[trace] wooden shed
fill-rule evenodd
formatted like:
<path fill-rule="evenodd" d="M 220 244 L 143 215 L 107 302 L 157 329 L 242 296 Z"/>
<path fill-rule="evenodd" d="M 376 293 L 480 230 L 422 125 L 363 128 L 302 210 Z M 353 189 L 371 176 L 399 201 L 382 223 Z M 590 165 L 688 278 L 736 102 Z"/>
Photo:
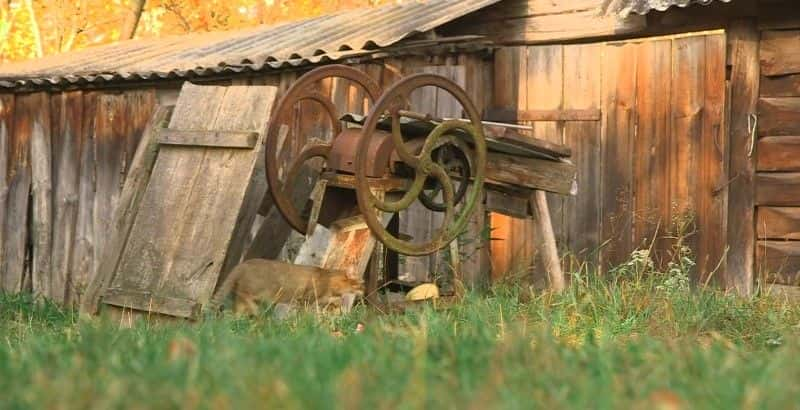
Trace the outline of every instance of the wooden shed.
<path fill-rule="evenodd" d="M 686 244 L 697 259 L 697 277 L 749 294 L 758 280 L 796 286 L 800 277 L 800 78 L 800 13 L 790 0 L 432 0 L 341 13 L 278 26 L 150 40 L 136 40 L 0 67 L 0 286 L 7 291 L 31 290 L 59 301 L 76 302 L 98 266 L 127 167 L 155 105 L 172 103 L 183 82 L 287 85 L 313 66 L 336 62 L 359 66 L 386 87 L 402 75 L 418 72 L 440 73 L 464 85 L 487 120 L 510 121 L 533 125 L 533 136 L 570 145 L 579 170 L 577 194 L 571 198 L 551 197 L 551 208 L 561 248 L 568 253 L 564 263 L 583 262 L 603 269 L 626 260 L 634 249 L 653 247 L 655 259 L 666 258 L 675 244 L 670 235 L 677 221 L 687 221 Z M 487 222 L 493 227 L 490 244 L 466 240 L 462 246 L 473 281 L 515 270 L 530 271 L 535 251 L 531 222 L 480 213 L 472 230 L 476 237 Z M 340 84 L 323 84 L 324 91 L 356 112 L 363 110 L 363 96 Z M 429 272 L 436 269 L 436 256 L 407 262 L 410 270 Z M 316 116 L 318 108 L 301 106 L 302 115 Z"/>

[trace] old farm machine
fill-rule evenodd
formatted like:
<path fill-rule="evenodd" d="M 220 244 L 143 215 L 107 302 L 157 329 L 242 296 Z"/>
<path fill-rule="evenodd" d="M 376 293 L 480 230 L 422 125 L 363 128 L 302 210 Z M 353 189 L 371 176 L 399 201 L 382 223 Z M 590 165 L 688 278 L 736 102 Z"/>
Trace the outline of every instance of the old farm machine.
<path fill-rule="evenodd" d="M 457 255 L 457 240 L 478 208 L 538 221 L 540 246 L 553 288 L 563 284 L 544 191 L 567 195 L 575 191 L 575 166 L 568 162 L 569 150 L 562 146 L 519 135 L 514 127 L 485 123 L 465 91 L 453 81 L 430 73 L 407 76 L 383 92 L 373 79 L 352 67 L 336 65 L 316 69 L 299 78 L 276 103 L 277 87 L 264 85 L 184 85 L 173 108 L 160 108 L 147 129 L 129 169 L 114 219 L 112 240 L 104 245 L 103 258 L 83 300 L 83 311 L 95 312 L 100 304 L 133 311 L 144 311 L 195 319 L 212 298 L 225 274 L 244 258 L 269 257 L 263 248 L 284 245 L 287 237 L 275 232 L 283 219 L 304 238 L 302 244 L 286 262 L 347 271 L 348 276 L 366 277 L 366 294 L 372 296 L 382 284 L 384 248 L 401 255 L 418 256 L 434 253 L 450 245 L 452 255 Z M 321 82 L 342 80 L 360 89 L 372 105 L 365 117 L 345 113 L 330 97 L 317 91 Z M 330 127 L 327 138 L 306 139 L 290 133 L 292 126 L 309 120 L 297 116 L 298 104 L 313 101 L 325 115 L 319 121 Z M 409 234 L 398 227 L 396 215 L 418 204 L 437 215 L 438 224 L 423 235 Z M 451 105 L 452 118 L 437 118 L 434 112 L 415 112 L 410 101 L 419 89 L 434 89 L 450 97 L 437 99 Z M 259 206 L 264 198 L 271 199 L 274 207 L 262 206 L 270 216 L 257 227 Z"/>
<path fill-rule="evenodd" d="M 384 247 L 398 255 L 421 256 L 432 254 L 450 245 L 452 266 L 459 266 L 456 238 L 464 232 L 475 211 L 488 200 L 489 209 L 522 217 L 537 213 L 542 251 L 551 286 L 561 288 L 563 283 L 544 191 L 574 190 L 574 167 L 563 158 L 569 155 L 568 148 L 517 134 L 515 125 L 483 122 L 479 112 L 465 90 L 452 80 L 436 74 L 417 74 L 402 79 L 384 92 L 370 76 L 352 67 L 336 65 L 316 69 L 303 76 L 282 96 L 273 112 L 267 135 L 265 152 L 268 183 L 274 203 L 291 226 L 299 233 L 312 237 L 319 224 L 340 230 L 340 221 L 361 221 L 379 243 L 376 251 L 364 240 L 353 243 L 351 235 L 329 241 L 320 252 L 329 255 L 345 254 L 353 266 L 342 266 L 341 257 L 327 256 L 322 267 L 347 269 L 356 266 L 355 275 L 364 274 L 365 261 L 353 260 L 353 254 L 363 259 L 372 256 L 377 266 L 367 270 L 367 295 L 373 295 L 379 285 L 377 277 L 386 267 L 378 262 Z M 329 140 L 292 141 L 287 137 L 298 111 L 294 108 L 303 101 L 313 101 L 321 106 L 331 130 Z M 329 97 L 318 92 L 316 84 L 333 80 L 344 80 L 361 89 L 372 105 L 365 117 L 342 112 Z M 431 212 L 440 213 L 438 226 L 431 227 L 423 237 L 413 237 L 400 231 L 391 218 L 410 207 L 416 200 Z M 432 113 L 413 111 L 411 95 L 423 89 L 434 89 L 461 114 L 453 118 L 438 118 Z M 320 171 L 309 201 L 292 201 L 294 189 L 308 181 L 301 181 L 304 170 L 314 158 Z"/>

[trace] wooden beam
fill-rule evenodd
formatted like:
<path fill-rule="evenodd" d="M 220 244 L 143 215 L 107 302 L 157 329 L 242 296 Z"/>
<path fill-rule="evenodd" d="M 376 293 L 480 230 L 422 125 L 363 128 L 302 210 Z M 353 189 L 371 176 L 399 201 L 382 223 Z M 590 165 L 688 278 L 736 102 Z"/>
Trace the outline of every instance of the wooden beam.
<path fill-rule="evenodd" d="M 250 149 L 254 148 L 258 137 L 258 132 L 238 132 L 234 131 L 224 132 L 220 131 L 186 130 L 161 129 L 158 133 L 158 143 L 164 145 L 198 146 L 203 147 L 235 148 Z"/>
<path fill-rule="evenodd" d="M 766 137 L 759 139 L 757 149 L 757 167 L 758 171 L 800 171 L 800 136 L 783 136 L 779 137 Z"/>
<path fill-rule="evenodd" d="M 523 135 L 516 131 L 507 127 L 493 126 L 484 126 L 484 132 L 489 141 L 494 140 L 511 144 L 526 149 L 560 158 L 571 157 L 572 151 L 569 147 L 538 138 Z"/>
<path fill-rule="evenodd" d="M 788 98 L 761 98 L 758 106 L 759 122 L 758 126 L 760 135 L 782 136 L 789 135 L 800 135 L 800 98 L 796 97 L 790 97 Z"/>
<path fill-rule="evenodd" d="M 565 280 L 560 260 L 546 195 L 544 191 L 535 190 L 531 199 L 531 205 L 534 215 L 534 222 L 538 239 L 538 246 L 543 259 L 543 264 L 547 273 L 550 289 L 556 292 L 560 292 L 564 290 L 565 286 Z"/>
<path fill-rule="evenodd" d="M 796 172 L 788 172 L 784 173 L 758 173 L 756 180 L 756 204 L 760 206 L 800 206 L 800 173 Z"/>
<path fill-rule="evenodd" d="M 761 276 L 767 279 L 767 283 L 775 283 L 785 285 L 796 285 L 800 284 L 800 241 L 759 241 L 757 245 L 757 265 Z"/>
<path fill-rule="evenodd" d="M 756 112 L 758 100 L 759 68 L 759 32 L 753 18 L 733 21 L 728 30 L 731 68 L 730 125 L 729 175 L 736 176 L 728 187 L 728 209 L 727 270 L 724 276 L 724 285 L 744 295 L 750 295 L 753 289 L 754 277 L 754 246 L 755 236 L 754 207 L 754 182 L 755 166 L 754 159 L 748 155 L 752 136 L 748 126 L 748 116 Z"/>
<path fill-rule="evenodd" d="M 757 215 L 757 224 L 756 228 L 759 239 L 794 240 L 800 240 L 800 207 L 773 207 L 763 206 L 758 208 Z"/>
<path fill-rule="evenodd" d="M 762 33 L 760 57 L 761 68 L 764 75 L 773 76 L 800 73 L 800 30 L 793 30 L 789 31 L 781 30 L 765 31 Z"/>
<path fill-rule="evenodd" d="M 486 118 L 490 121 L 507 122 L 534 121 L 600 121 L 602 117 L 600 109 L 589 108 L 587 109 L 564 109 L 542 110 L 519 110 L 503 108 L 491 108 L 487 110 Z"/>
<path fill-rule="evenodd" d="M 108 289 L 102 299 L 104 304 L 110 305 L 122 308 L 132 309 L 140 311 L 166 314 L 172 316 L 195 320 L 198 317 L 202 306 L 194 300 L 158 295 L 145 291 L 116 289 Z"/>
<path fill-rule="evenodd" d="M 486 182 L 498 182 L 502 184 L 510 184 L 532 189 L 536 189 L 564 195 L 574 195 L 577 188 L 576 176 L 577 168 L 573 163 L 544 160 L 533 158 L 523 158 L 497 153 L 489 153 L 486 168 Z"/>
<path fill-rule="evenodd" d="M 760 83 L 760 93 L 762 97 L 800 97 L 800 74 L 796 74 L 792 75 L 789 75 L 777 77 L 772 77 L 762 76 Z"/>
<path fill-rule="evenodd" d="M 512 195 L 489 188 L 486 192 L 486 208 L 487 212 L 494 212 L 520 219 L 525 219 L 530 217 L 531 212 L 528 200 L 518 195 Z"/>

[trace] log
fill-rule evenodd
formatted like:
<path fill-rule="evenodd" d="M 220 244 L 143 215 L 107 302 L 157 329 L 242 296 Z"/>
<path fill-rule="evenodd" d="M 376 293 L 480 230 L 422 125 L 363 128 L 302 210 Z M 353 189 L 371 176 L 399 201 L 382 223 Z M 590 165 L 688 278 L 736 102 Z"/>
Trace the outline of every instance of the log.
<path fill-rule="evenodd" d="M 757 171 L 800 171 L 800 136 L 783 136 L 781 137 L 764 137 L 759 139 L 757 149 Z"/>
<path fill-rule="evenodd" d="M 800 173 L 792 172 L 786 173 L 758 173 L 756 180 L 756 205 L 763 206 L 800 206 Z"/>
<path fill-rule="evenodd" d="M 533 194 L 531 201 L 531 205 L 534 215 L 534 219 L 540 252 L 547 275 L 550 287 L 553 291 L 560 292 L 564 290 L 565 286 L 565 279 L 562 269 L 548 205 L 546 194 L 542 191 L 536 190 Z"/>
<path fill-rule="evenodd" d="M 791 285 L 795 286 L 800 285 L 800 242 L 796 241 L 758 241 L 757 246 L 757 264 L 760 274 L 765 277 L 768 283 L 775 283 L 785 285 Z"/>
<path fill-rule="evenodd" d="M 757 213 L 757 223 L 756 230 L 759 239 L 794 240 L 800 240 L 800 208 L 794 207 L 775 207 L 763 206 L 758 208 Z"/>
<path fill-rule="evenodd" d="M 784 98 L 761 98 L 758 107 L 759 119 L 758 124 L 759 134 L 763 136 L 783 136 L 800 135 L 800 97 L 788 97 Z"/>
<path fill-rule="evenodd" d="M 524 158 L 498 153 L 489 153 L 487 158 L 486 171 L 486 180 L 490 183 L 510 184 L 531 189 L 537 189 L 564 195 L 574 195 L 577 188 L 576 175 L 577 169 L 574 164 L 563 161 L 559 162 L 534 158 Z"/>
<path fill-rule="evenodd" d="M 760 59 L 762 74 L 769 76 L 776 76 L 789 74 L 800 73 L 800 31 L 794 30 L 785 31 L 781 30 L 774 31 L 763 31 L 761 39 Z"/>

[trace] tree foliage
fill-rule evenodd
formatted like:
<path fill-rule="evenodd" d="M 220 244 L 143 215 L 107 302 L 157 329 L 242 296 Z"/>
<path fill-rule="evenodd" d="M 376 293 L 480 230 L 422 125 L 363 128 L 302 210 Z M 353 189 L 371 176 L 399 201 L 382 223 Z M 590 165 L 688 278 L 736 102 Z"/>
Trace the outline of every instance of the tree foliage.
<path fill-rule="evenodd" d="M 65 52 L 94 45 L 110 43 L 129 37 L 132 31 L 134 38 L 152 38 L 196 32 L 228 30 L 301 19 L 358 7 L 366 7 L 398 2 L 403 0 L 145 0 L 141 9 L 142 0 L 0 0 L 0 62 L 12 61 Z"/>

